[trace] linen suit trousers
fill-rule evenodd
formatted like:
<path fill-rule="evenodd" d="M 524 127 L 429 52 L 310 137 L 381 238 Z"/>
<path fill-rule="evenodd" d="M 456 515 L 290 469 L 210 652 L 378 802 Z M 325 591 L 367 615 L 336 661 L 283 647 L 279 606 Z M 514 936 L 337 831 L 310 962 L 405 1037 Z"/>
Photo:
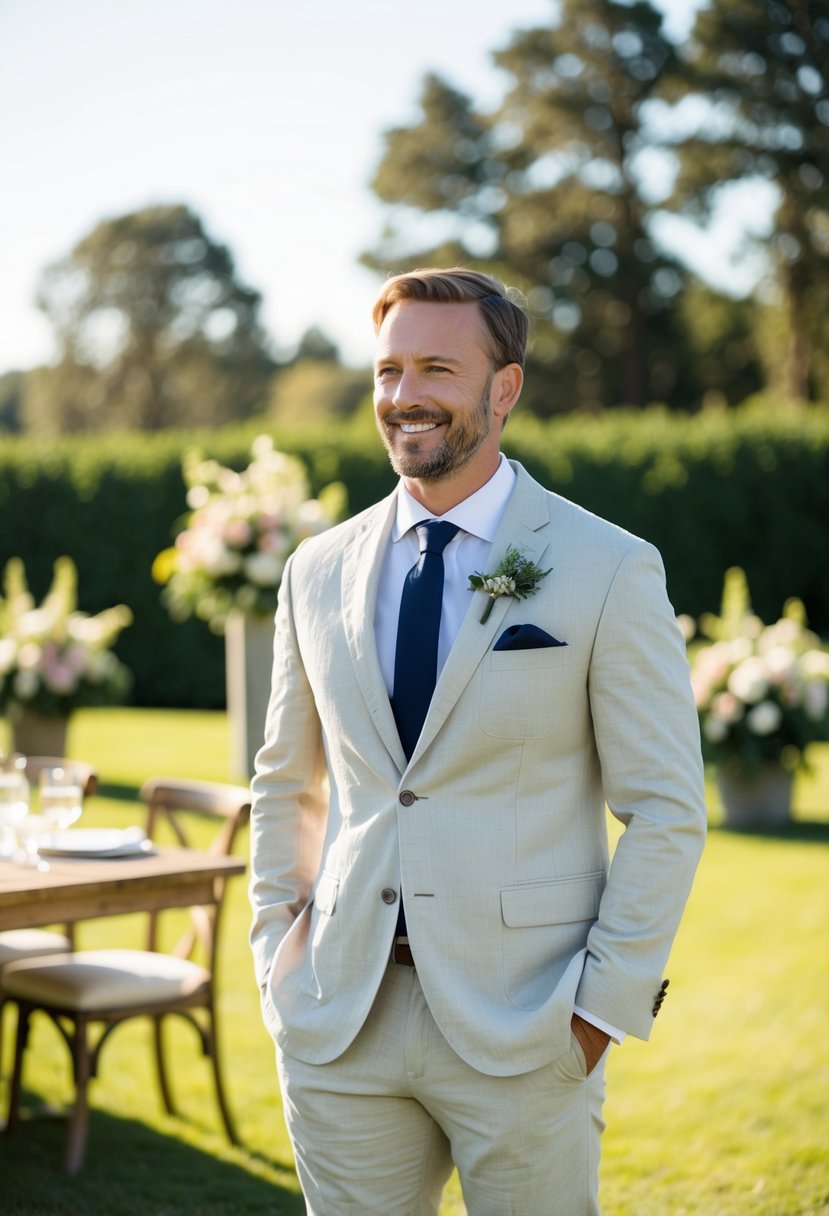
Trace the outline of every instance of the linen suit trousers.
<path fill-rule="evenodd" d="M 430 1014 L 414 968 L 390 963 L 370 1015 L 349 1049 L 330 1064 L 314 1065 L 277 1053 L 285 1116 L 309 1216 L 435 1216 L 454 1164 L 458 1169 L 468 1216 L 598 1216 L 598 1174 L 604 1093 L 604 1057 L 587 1078 L 583 1053 L 574 1035 L 568 1052 L 540 1069 L 510 1077 L 493 1077 L 474 1070 L 451 1049 Z"/>

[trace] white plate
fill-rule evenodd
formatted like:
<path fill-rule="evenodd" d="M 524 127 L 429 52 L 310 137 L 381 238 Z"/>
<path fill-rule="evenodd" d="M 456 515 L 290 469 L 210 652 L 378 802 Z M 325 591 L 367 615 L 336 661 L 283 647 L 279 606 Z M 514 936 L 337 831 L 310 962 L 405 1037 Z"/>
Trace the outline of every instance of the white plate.
<path fill-rule="evenodd" d="M 126 829 L 73 829 L 51 834 L 38 843 L 38 852 L 46 856 L 71 856 L 83 858 L 113 858 L 142 855 L 152 851 L 152 843 L 141 828 L 134 827 Z"/>

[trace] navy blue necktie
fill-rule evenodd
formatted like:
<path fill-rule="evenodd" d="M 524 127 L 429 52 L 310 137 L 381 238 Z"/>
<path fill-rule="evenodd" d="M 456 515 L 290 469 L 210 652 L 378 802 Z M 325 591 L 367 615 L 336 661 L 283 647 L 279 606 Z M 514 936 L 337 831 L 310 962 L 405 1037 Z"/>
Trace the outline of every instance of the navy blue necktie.
<path fill-rule="evenodd" d="M 437 680 L 438 645 L 444 578 L 443 550 L 458 531 L 458 526 L 448 522 L 429 520 L 415 525 L 420 547 L 420 559 L 406 576 L 401 599 L 397 637 L 392 700 L 392 706 L 400 737 L 407 759 L 412 755 L 425 719 Z"/>

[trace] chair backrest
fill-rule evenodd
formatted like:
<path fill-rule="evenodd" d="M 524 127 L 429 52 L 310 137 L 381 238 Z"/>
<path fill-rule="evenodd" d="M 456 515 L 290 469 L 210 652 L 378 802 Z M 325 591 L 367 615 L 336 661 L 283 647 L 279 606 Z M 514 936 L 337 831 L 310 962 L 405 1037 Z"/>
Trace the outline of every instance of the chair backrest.
<path fill-rule="evenodd" d="M 147 806 L 146 835 L 155 840 L 162 825 L 167 825 L 178 845 L 185 848 L 194 847 L 193 830 L 198 819 L 214 820 L 218 826 L 206 851 L 219 857 L 231 854 L 238 831 L 248 822 L 251 806 L 251 793 L 248 788 L 229 784 L 162 777 L 148 779 L 141 787 L 139 797 Z M 227 879 L 221 878 L 214 883 L 214 903 L 206 907 L 191 907 L 190 912 L 190 927 L 171 951 L 182 957 L 190 957 L 199 943 L 203 948 L 209 969 L 214 972 L 218 924 Z M 148 949 L 158 949 L 158 927 L 159 913 L 150 913 Z M 195 845 L 204 849 L 204 841 L 198 840 Z"/>
<path fill-rule="evenodd" d="M 31 756 L 25 756 L 25 772 L 28 780 L 33 787 L 38 783 L 41 771 L 47 768 L 61 768 L 82 790 L 85 798 L 95 794 L 98 786 L 97 773 L 93 766 L 85 762 L 60 757 L 42 756 Z"/>

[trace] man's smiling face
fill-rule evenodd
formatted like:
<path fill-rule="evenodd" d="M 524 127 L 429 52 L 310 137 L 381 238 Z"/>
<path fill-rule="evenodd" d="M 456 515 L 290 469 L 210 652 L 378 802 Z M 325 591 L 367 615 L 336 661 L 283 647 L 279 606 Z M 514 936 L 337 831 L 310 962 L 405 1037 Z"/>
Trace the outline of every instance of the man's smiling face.
<path fill-rule="evenodd" d="M 504 371 L 494 370 L 488 332 L 475 302 L 451 303 L 405 300 L 393 305 L 382 324 L 378 337 L 374 398 L 376 423 L 394 469 L 401 477 L 430 483 L 460 474 L 481 486 L 491 476 L 498 461 L 501 419 L 509 410 L 500 408 L 496 383 Z"/>

